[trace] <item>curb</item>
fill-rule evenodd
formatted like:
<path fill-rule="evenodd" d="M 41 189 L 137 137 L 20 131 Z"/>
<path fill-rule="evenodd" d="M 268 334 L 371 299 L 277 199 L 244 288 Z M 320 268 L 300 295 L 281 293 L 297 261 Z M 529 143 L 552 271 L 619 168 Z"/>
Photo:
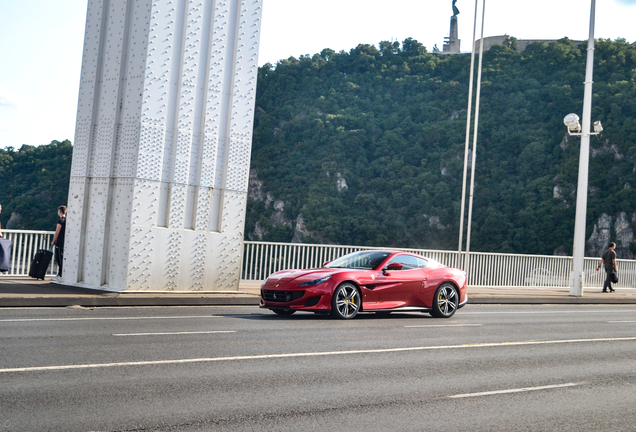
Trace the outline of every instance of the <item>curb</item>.
<path fill-rule="evenodd" d="M 592 297 L 577 297 L 573 296 L 561 297 L 522 297 L 478 295 L 474 294 L 469 297 L 468 304 L 636 304 L 636 298 L 616 297 L 608 297 L 604 298 Z"/>
<path fill-rule="evenodd" d="M 23 295 L 12 297 L 4 296 L 0 298 L 0 307 L 63 307 L 74 306 L 97 307 L 120 307 L 153 306 L 259 306 L 260 297 L 252 296 L 183 296 L 178 297 L 158 296 L 122 296 L 57 296 L 53 295 L 43 296 L 27 296 Z"/>

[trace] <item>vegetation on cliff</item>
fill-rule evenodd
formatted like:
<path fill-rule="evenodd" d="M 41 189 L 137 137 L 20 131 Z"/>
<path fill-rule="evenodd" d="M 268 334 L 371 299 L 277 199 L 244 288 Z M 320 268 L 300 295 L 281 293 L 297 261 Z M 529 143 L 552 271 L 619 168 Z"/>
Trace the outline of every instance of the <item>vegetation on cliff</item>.
<path fill-rule="evenodd" d="M 249 238 L 289 242 L 300 214 L 309 233 L 302 241 L 361 245 L 455 249 L 458 241 L 470 55 L 432 55 L 413 38 L 400 43 L 381 42 L 378 47 L 362 44 L 348 52 L 325 49 L 319 54 L 288 59 L 259 68 L 252 160 L 253 175 L 271 199 L 249 199 L 246 232 Z M 535 43 L 520 53 L 506 46 L 495 46 L 484 55 L 476 171 L 471 250 L 553 255 L 555 249 L 571 253 L 579 154 L 579 138 L 567 136 L 562 120 L 566 113 L 581 111 L 587 46 L 564 39 L 549 44 Z M 636 213 L 636 48 L 621 39 L 596 41 L 592 120 L 601 120 L 606 129 L 600 139 L 592 137 L 588 207 L 588 238 L 600 214 Z M 270 200 L 285 204 L 275 209 Z M 283 216 L 288 223 L 273 223 Z"/>
<path fill-rule="evenodd" d="M 259 68 L 246 238 L 284 242 L 295 241 L 380 246 L 457 249 L 470 56 L 429 54 L 419 42 L 409 38 L 402 43 L 380 42 L 378 46 L 360 45 L 346 53 L 325 49 L 319 54 L 288 59 Z M 566 39 L 547 44 L 536 42 L 520 53 L 507 46 L 495 46 L 484 55 L 471 250 L 542 254 L 571 253 L 579 156 L 579 137 L 568 137 L 562 119 L 569 112 L 581 113 L 586 47 Z M 599 244 L 615 238 L 618 225 L 635 253 L 631 225 L 636 222 L 636 47 L 621 39 L 596 41 L 592 120 L 601 120 L 606 130 L 591 142 L 587 237 Z M 0 203 L 4 207 L 0 219 L 3 228 L 52 230 L 56 225 L 56 208 L 67 200 L 72 149 L 70 141 L 55 141 L 45 146 L 0 149 Z"/>
<path fill-rule="evenodd" d="M 11 147 L 0 149 L 0 203 L 3 211 L 0 215 L 2 228 L 54 231 L 58 220 L 57 207 L 67 204 L 72 151 L 71 141 L 66 140 L 61 142 L 53 141 L 47 145 L 35 146 L 23 145 L 18 151 Z"/>

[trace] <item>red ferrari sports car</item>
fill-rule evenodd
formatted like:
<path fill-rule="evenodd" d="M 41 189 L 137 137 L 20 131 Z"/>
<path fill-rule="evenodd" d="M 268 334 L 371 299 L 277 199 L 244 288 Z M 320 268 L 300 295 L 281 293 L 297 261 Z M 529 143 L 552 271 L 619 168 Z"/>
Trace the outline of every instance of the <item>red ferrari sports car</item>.
<path fill-rule="evenodd" d="M 322 268 L 306 270 L 284 270 L 271 274 L 262 285 L 260 307 L 269 309 L 279 315 L 290 315 L 298 311 L 308 311 L 318 313 L 330 313 L 335 317 L 345 319 L 353 318 L 360 312 L 373 312 L 384 314 L 396 311 L 416 311 L 429 312 L 433 317 L 448 318 L 467 303 L 466 284 L 466 274 L 461 270 L 445 266 L 433 260 L 411 253 L 387 250 L 368 250 L 349 254 L 328 263 Z"/>

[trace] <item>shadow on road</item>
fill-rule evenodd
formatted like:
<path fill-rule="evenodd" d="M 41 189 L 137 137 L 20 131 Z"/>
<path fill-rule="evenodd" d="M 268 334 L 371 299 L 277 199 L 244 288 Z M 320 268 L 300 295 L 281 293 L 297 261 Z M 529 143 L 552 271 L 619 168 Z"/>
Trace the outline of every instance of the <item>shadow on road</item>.
<path fill-rule="evenodd" d="M 290 316 L 280 316 L 272 312 L 265 310 L 258 310 L 262 313 L 253 313 L 248 315 L 242 314 L 229 314 L 224 316 L 254 320 L 281 321 L 306 321 L 325 320 L 337 322 L 340 321 L 348 321 L 334 318 L 329 314 L 319 314 L 308 312 L 298 312 Z M 353 319 L 354 321 L 369 320 L 405 319 L 435 319 L 427 313 L 407 313 L 393 312 L 387 315 L 385 314 L 380 315 L 373 312 L 361 312 Z"/>

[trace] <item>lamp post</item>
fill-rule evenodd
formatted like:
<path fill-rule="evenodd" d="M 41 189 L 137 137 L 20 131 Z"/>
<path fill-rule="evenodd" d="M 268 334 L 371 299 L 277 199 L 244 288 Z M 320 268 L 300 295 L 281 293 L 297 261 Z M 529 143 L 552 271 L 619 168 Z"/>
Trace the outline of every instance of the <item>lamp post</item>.
<path fill-rule="evenodd" d="M 573 247 L 573 265 L 570 280 L 570 296 L 583 296 L 584 273 L 583 268 L 584 263 L 585 243 L 586 215 L 588 184 L 589 158 L 589 147 L 590 135 L 595 135 L 603 131 L 600 122 L 595 122 L 594 126 L 595 132 L 590 134 L 591 105 L 593 78 L 594 43 L 595 7 L 596 0 L 591 0 L 590 24 L 587 54 L 582 121 L 582 127 L 578 122 L 578 115 L 570 114 L 563 119 L 568 129 L 568 134 L 581 136 L 579 171 L 577 190 L 575 225 Z"/>

